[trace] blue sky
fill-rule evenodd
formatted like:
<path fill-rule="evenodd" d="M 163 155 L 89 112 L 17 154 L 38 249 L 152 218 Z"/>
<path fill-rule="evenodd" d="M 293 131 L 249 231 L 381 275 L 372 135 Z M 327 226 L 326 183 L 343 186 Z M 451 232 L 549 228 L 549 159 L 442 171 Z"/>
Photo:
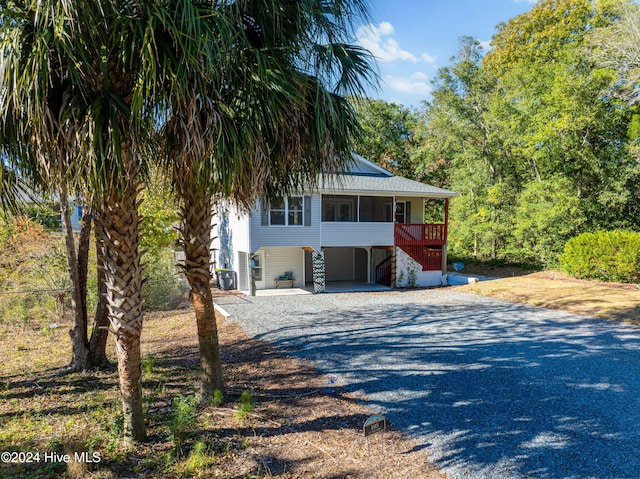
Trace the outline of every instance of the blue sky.
<path fill-rule="evenodd" d="M 438 68 L 450 65 L 450 58 L 457 53 L 460 36 L 471 36 L 481 41 L 487 48 L 497 25 L 531 9 L 536 0 L 371 0 L 372 23 L 360 27 L 356 33 L 356 42 L 372 51 L 378 59 L 377 64 L 381 79 L 380 90 L 371 93 L 370 97 L 403 104 L 408 107 L 419 105 L 422 100 L 428 98 L 431 87 L 430 81 L 435 75 Z"/>

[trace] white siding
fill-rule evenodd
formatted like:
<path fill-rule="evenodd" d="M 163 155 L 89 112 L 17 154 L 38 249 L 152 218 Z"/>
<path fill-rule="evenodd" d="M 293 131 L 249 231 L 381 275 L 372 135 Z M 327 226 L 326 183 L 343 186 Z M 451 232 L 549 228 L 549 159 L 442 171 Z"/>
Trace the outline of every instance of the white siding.
<path fill-rule="evenodd" d="M 216 212 L 212 220 L 213 226 L 212 234 L 214 237 L 212 244 L 212 248 L 216 250 L 216 268 L 225 267 L 238 271 L 238 252 L 241 251 L 249 252 L 249 239 L 248 235 L 249 221 L 248 215 L 238 214 L 235 209 L 222 206 L 216 206 Z"/>
<path fill-rule="evenodd" d="M 265 289 L 275 289 L 275 284 L 274 280 L 286 272 L 291 271 L 295 280 L 295 287 L 304 287 L 304 250 L 298 247 L 292 247 L 288 248 L 264 248 L 264 285 Z"/>
<path fill-rule="evenodd" d="M 422 266 L 407 254 L 400 248 L 396 247 L 396 282 L 397 287 L 417 286 L 438 286 L 442 284 L 442 271 L 422 271 Z M 416 284 L 409 284 L 411 278 Z"/>
<path fill-rule="evenodd" d="M 238 265 L 237 271 L 238 279 L 238 289 L 242 291 L 249 291 L 249 275 L 248 256 L 246 252 L 239 252 Z"/>
<path fill-rule="evenodd" d="M 320 245 L 321 196 L 316 194 L 311 196 L 311 226 L 274 226 L 262 225 L 262 219 L 261 204 L 252 210 L 250 223 L 251 235 L 250 246 L 253 251 L 262 248 L 273 246 L 309 246 L 319 251 Z"/>
<path fill-rule="evenodd" d="M 394 244 L 394 224 L 390 222 L 386 223 L 381 222 L 369 223 L 345 222 L 322 222 L 322 246 L 382 246 Z"/>
<path fill-rule="evenodd" d="M 407 223 L 418 224 L 424 223 L 424 198 L 406 197 L 396 197 L 396 202 L 403 202 L 410 203 L 410 218 L 408 218 Z"/>

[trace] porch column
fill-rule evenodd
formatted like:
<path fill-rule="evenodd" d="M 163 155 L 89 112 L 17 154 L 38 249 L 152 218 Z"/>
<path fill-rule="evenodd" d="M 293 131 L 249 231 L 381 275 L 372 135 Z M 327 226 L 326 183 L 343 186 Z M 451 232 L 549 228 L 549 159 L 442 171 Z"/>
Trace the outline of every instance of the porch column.
<path fill-rule="evenodd" d="M 444 238 L 445 242 L 442 248 L 442 273 L 444 276 L 447 272 L 447 260 L 448 238 L 448 227 L 449 205 L 449 198 L 445 198 L 445 207 L 444 230 Z"/>
<path fill-rule="evenodd" d="M 326 279 L 325 274 L 325 264 L 324 251 L 312 252 L 313 278 L 313 283 L 314 293 L 320 293 L 325 291 L 326 284 L 325 283 Z"/>

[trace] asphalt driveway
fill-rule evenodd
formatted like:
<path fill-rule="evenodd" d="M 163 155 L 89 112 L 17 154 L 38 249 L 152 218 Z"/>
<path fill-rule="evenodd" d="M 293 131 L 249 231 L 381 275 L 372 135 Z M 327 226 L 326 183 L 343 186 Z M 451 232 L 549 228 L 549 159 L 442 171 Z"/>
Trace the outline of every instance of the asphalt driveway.
<path fill-rule="evenodd" d="M 250 335 L 270 341 L 291 353 L 311 360 L 340 387 L 366 395 L 373 410 L 386 414 L 391 424 L 419 440 L 433 461 L 455 478 L 619 478 L 640 479 L 640 328 L 628 326 L 441 289 L 403 292 L 328 294 L 284 297 L 226 298 L 221 304 Z"/>

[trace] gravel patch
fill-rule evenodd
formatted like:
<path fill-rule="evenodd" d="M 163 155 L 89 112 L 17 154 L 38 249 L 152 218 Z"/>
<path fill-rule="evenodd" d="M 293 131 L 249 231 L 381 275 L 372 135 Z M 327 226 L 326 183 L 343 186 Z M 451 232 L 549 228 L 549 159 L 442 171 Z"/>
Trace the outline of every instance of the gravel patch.
<path fill-rule="evenodd" d="M 219 303 L 253 337 L 268 340 L 291 354 L 310 359 L 334 381 L 327 388 L 340 387 L 363 396 L 373 411 L 384 413 L 391 424 L 420 441 L 432 460 L 454 478 L 510 479 L 515 478 L 640 478 L 640 328 L 567 314 L 443 289 L 432 290 L 329 294 L 281 297 L 223 297 Z"/>

